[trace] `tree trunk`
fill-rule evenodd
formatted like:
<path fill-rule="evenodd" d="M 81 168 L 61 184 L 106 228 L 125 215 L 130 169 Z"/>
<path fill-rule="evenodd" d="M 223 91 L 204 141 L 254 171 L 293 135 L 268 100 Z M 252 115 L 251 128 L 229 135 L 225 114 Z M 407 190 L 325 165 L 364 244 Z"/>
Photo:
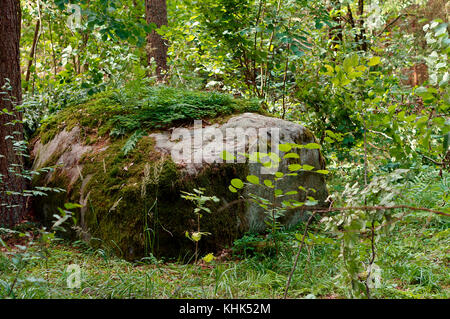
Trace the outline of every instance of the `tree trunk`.
<path fill-rule="evenodd" d="M 20 113 L 16 111 L 14 106 L 21 103 L 21 89 L 19 44 L 20 36 L 20 17 L 21 13 L 19 0 L 0 0 L 0 39 L 3 39 L 0 43 L 0 159 L 0 225 L 5 225 L 10 226 L 17 223 L 25 216 L 26 210 L 26 203 L 25 198 L 22 193 L 26 185 L 25 180 L 21 175 L 23 168 L 23 158 L 20 151 L 16 150 L 13 143 L 23 139 L 23 127 L 20 121 L 22 118 Z"/>
<path fill-rule="evenodd" d="M 33 62 L 37 45 L 39 35 L 40 25 L 40 19 L 38 19 L 36 25 L 34 34 L 33 41 L 29 57 L 28 66 L 27 68 L 25 82 L 26 82 L 25 87 L 25 91 L 28 91 L 30 75 L 31 75 L 31 69 Z"/>
<path fill-rule="evenodd" d="M 363 17 L 364 11 L 364 0 L 358 0 L 358 10 L 357 14 L 359 15 L 358 19 L 359 29 L 360 27 L 360 32 L 355 34 L 355 42 L 359 44 L 358 45 L 359 50 L 366 51 L 368 51 L 368 47 L 366 35 L 366 31 L 364 27 L 364 21 Z M 352 28 L 356 28 L 356 22 L 353 16 L 353 14 L 349 3 L 347 3 L 347 12 L 348 19 Z"/>
<path fill-rule="evenodd" d="M 153 30 L 148 36 L 147 43 L 147 52 L 148 64 L 150 65 L 152 58 L 156 63 L 156 74 L 159 81 L 164 81 L 164 73 L 167 69 L 167 52 L 168 46 L 167 41 L 162 38 L 157 32 Z M 153 23 L 159 28 L 163 25 L 167 25 L 167 13 L 166 0 L 146 0 L 146 20 L 148 24 Z"/>
<path fill-rule="evenodd" d="M 368 50 L 368 46 L 366 36 L 366 31 L 364 27 L 364 20 L 363 16 L 364 12 L 364 0 L 358 0 L 358 4 L 360 31 L 360 42 L 361 40 L 360 48 L 361 50 L 366 51 Z"/>
<path fill-rule="evenodd" d="M 336 25 L 332 27 L 330 27 L 328 33 L 328 37 L 331 43 L 331 50 L 335 51 L 336 53 L 338 50 L 338 45 L 342 45 L 343 40 L 342 19 L 340 11 L 341 9 L 341 3 L 336 0 L 331 1 L 331 5 L 328 9 L 329 13 L 332 9 L 338 10 L 339 13 L 334 17 L 333 16 L 333 21 L 334 21 Z M 335 58 L 333 55 L 333 59 Z"/>

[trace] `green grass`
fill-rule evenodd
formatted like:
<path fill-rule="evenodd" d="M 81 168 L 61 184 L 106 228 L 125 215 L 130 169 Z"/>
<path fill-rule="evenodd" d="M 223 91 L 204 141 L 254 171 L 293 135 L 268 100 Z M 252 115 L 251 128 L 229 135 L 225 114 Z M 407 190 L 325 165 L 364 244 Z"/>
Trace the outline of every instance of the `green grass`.
<path fill-rule="evenodd" d="M 292 266 L 297 243 L 294 239 L 296 231 L 281 234 L 281 250 L 277 258 L 267 251 L 254 251 L 244 257 L 235 254 L 226 260 L 215 261 L 202 267 L 198 265 L 175 263 L 164 263 L 149 259 L 144 262 L 131 263 L 110 255 L 107 249 L 92 249 L 79 242 L 52 244 L 49 248 L 48 259 L 35 257 L 29 260 L 19 275 L 12 294 L 8 294 L 8 288 L 14 281 L 18 272 L 11 258 L 18 255 L 11 256 L 2 251 L 0 259 L 0 297 L 31 298 L 282 298 L 287 277 Z M 374 298 L 450 298 L 449 260 L 450 232 L 444 221 L 439 217 L 433 217 L 426 226 L 422 223 L 423 217 L 412 215 L 396 225 L 389 240 L 380 242 L 377 247 L 377 263 L 382 269 L 382 286 L 372 292 Z M 289 298 L 303 298 L 311 294 L 318 298 L 346 298 L 346 287 L 340 287 L 336 278 L 340 271 L 339 244 L 335 243 L 315 244 L 303 251 L 289 291 Z M 82 268 L 82 288 L 67 288 L 67 266 L 76 263 Z M 32 246 L 27 248 L 32 256 L 37 256 L 38 246 Z M 311 229 L 325 235 L 316 222 Z"/>

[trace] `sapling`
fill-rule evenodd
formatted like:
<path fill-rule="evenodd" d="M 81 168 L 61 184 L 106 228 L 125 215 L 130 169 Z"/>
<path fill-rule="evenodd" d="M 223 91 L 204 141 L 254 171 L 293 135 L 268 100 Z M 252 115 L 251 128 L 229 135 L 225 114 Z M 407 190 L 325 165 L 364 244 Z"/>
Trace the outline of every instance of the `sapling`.
<path fill-rule="evenodd" d="M 194 210 L 197 220 L 197 231 L 190 233 L 186 230 L 186 237 L 195 243 L 195 264 L 198 260 L 198 243 L 203 235 L 210 235 L 210 233 L 201 231 L 200 223 L 200 219 L 203 217 L 202 212 L 205 212 L 211 214 L 211 210 L 205 206 L 207 202 L 212 201 L 217 203 L 221 200 L 215 196 L 204 196 L 205 188 L 201 188 L 197 189 L 193 189 L 194 193 L 190 193 L 183 191 L 181 197 L 194 203 L 195 203 L 196 207 Z"/>

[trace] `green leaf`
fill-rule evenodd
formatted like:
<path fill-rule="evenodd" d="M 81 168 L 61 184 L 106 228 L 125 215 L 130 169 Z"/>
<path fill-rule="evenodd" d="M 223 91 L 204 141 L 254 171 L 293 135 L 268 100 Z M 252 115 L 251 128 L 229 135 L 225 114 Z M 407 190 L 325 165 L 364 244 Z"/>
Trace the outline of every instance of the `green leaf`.
<path fill-rule="evenodd" d="M 143 137 L 145 133 L 141 130 L 136 130 L 138 131 L 134 132 L 126 142 L 122 149 L 123 154 L 126 155 L 135 148 L 139 140 Z"/>
<path fill-rule="evenodd" d="M 357 54 L 352 54 L 352 55 L 344 59 L 343 64 L 343 69 L 346 73 L 350 73 L 352 71 L 353 67 L 356 67 L 359 61 L 359 58 Z"/>
<path fill-rule="evenodd" d="M 288 169 L 291 171 L 297 171 L 301 169 L 302 169 L 302 165 L 298 164 L 292 164 L 288 166 Z"/>
<path fill-rule="evenodd" d="M 284 192 L 280 189 L 276 189 L 274 192 L 275 196 L 281 196 L 283 193 Z"/>
<path fill-rule="evenodd" d="M 308 199 L 305 203 L 306 206 L 314 206 L 318 204 L 318 201 L 316 200 L 312 197 L 308 196 Z"/>
<path fill-rule="evenodd" d="M 342 78 L 340 82 L 341 85 L 344 86 L 345 86 L 351 83 L 351 82 L 350 80 L 346 78 Z"/>
<path fill-rule="evenodd" d="M 234 193 L 238 192 L 237 191 L 237 189 L 230 185 L 229 188 L 230 191 Z"/>
<path fill-rule="evenodd" d="M 327 175 L 325 174 L 329 174 L 329 171 L 327 170 L 317 170 L 316 173 Z"/>
<path fill-rule="evenodd" d="M 209 263 L 216 258 L 212 253 L 211 253 L 207 254 L 207 255 L 203 257 L 203 260 L 207 263 Z"/>
<path fill-rule="evenodd" d="M 434 100 L 435 99 L 434 94 L 433 96 L 434 91 L 423 87 L 419 87 L 414 91 L 416 95 L 420 96 L 425 102 L 429 102 Z"/>
<path fill-rule="evenodd" d="M 282 202 L 283 207 L 292 207 L 291 203 L 289 202 L 291 201 L 285 200 L 283 201 Z"/>
<path fill-rule="evenodd" d="M 248 175 L 246 178 L 250 183 L 255 184 L 259 184 L 260 182 L 258 177 L 254 175 Z"/>
<path fill-rule="evenodd" d="M 191 239 L 196 242 L 197 242 L 201 239 L 202 235 L 202 233 L 200 232 L 194 232 L 193 234 L 192 232 Z"/>
<path fill-rule="evenodd" d="M 306 165 L 303 165 L 302 169 L 308 171 L 312 170 L 313 168 L 314 170 L 314 166 L 309 165 L 305 164 Z"/>
<path fill-rule="evenodd" d="M 332 76 L 334 72 L 334 68 L 333 67 L 329 65 L 325 65 L 325 67 L 327 70 L 327 72 L 323 74 L 330 76 Z"/>
<path fill-rule="evenodd" d="M 294 158 L 298 159 L 301 157 L 296 153 L 288 153 L 286 154 L 285 154 L 284 158 L 286 159 L 290 158 Z"/>
<path fill-rule="evenodd" d="M 405 118 L 405 121 L 409 122 L 409 123 L 415 120 L 417 116 L 414 114 L 412 114 Z"/>
<path fill-rule="evenodd" d="M 278 163 L 282 160 L 281 159 L 277 154 L 271 152 L 271 153 L 268 154 L 269 158 L 271 159 L 273 163 Z"/>
<path fill-rule="evenodd" d="M 304 202 L 300 202 L 296 200 L 291 200 L 291 205 L 294 207 L 300 207 L 304 205 Z"/>
<path fill-rule="evenodd" d="M 443 34 L 447 31 L 448 24 L 446 23 L 442 23 L 440 24 L 436 27 L 434 28 L 435 36 L 438 37 Z"/>
<path fill-rule="evenodd" d="M 231 185 L 237 189 L 239 189 L 243 188 L 244 184 L 243 184 L 242 180 L 236 178 L 231 180 Z"/>
<path fill-rule="evenodd" d="M 227 151 L 223 151 L 221 155 L 222 159 L 226 161 L 232 161 L 236 159 L 236 157 L 232 154 Z"/>
<path fill-rule="evenodd" d="M 264 182 L 264 184 L 268 187 L 272 188 L 274 187 L 272 181 L 267 179 L 265 179 Z"/>
<path fill-rule="evenodd" d="M 373 66 L 377 65 L 381 63 L 381 58 L 377 56 L 373 57 L 368 61 L 368 66 Z"/>
<path fill-rule="evenodd" d="M 272 168 L 273 164 L 273 163 L 272 161 L 269 161 L 262 163 L 262 166 L 268 168 Z"/>
<path fill-rule="evenodd" d="M 78 208 L 82 208 L 83 206 L 79 204 L 73 203 L 65 203 L 64 205 L 65 209 L 69 210 Z"/>
<path fill-rule="evenodd" d="M 363 65 L 360 65 L 355 68 L 355 69 L 360 72 L 363 72 L 368 68 Z"/>
<path fill-rule="evenodd" d="M 280 172 L 276 172 L 275 175 L 277 178 L 282 178 L 284 175 L 284 173 Z"/>
<path fill-rule="evenodd" d="M 289 152 L 292 148 L 292 146 L 288 144 L 280 144 L 279 146 L 279 150 L 283 152 Z"/>
<path fill-rule="evenodd" d="M 305 145 L 304 144 L 304 148 L 309 149 L 320 149 L 320 145 L 316 143 L 309 143 Z"/>

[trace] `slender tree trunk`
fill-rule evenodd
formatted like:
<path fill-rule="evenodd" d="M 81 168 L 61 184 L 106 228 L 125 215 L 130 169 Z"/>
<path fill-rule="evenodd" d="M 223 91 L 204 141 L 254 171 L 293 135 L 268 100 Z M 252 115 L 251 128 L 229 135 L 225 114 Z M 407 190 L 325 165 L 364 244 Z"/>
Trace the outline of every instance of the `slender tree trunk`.
<path fill-rule="evenodd" d="M 342 45 L 343 39 L 342 20 L 341 13 L 340 13 L 333 17 L 333 21 L 334 21 L 336 25 L 330 28 L 328 32 L 328 36 L 331 42 L 331 50 L 335 51 L 337 53 L 338 49 L 337 45 Z M 333 1 L 332 2 L 332 6 L 330 6 L 329 11 L 333 10 L 331 9 L 341 10 L 341 4 L 339 1 L 335 0 Z"/>
<path fill-rule="evenodd" d="M 21 194 L 26 185 L 25 180 L 20 174 L 23 168 L 23 157 L 16 151 L 13 142 L 23 140 L 23 127 L 20 122 L 21 118 L 21 114 L 15 110 L 14 105 L 21 103 L 21 89 L 19 44 L 20 38 L 20 23 L 21 17 L 20 4 L 19 0 L 0 0 L 0 39 L 3 39 L 0 43 L 0 91 L 1 95 L 0 102 L 0 225 L 12 225 L 17 223 L 25 216 L 26 210 L 26 203 L 25 198 Z"/>
<path fill-rule="evenodd" d="M 54 76 L 56 80 L 57 73 L 56 58 L 56 54 L 54 49 L 54 45 L 52 35 L 52 27 L 51 18 L 49 18 L 49 30 L 50 40 L 51 44 L 52 54 L 54 69 Z"/>
<path fill-rule="evenodd" d="M 25 91 L 28 91 L 30 75 L 31 75 L 31 69 L 33 62 L 37 45 L 38 37 L 39 37 L 40 23 L 40 19 L 38 19 L 36 25 L 33 39 L 33 43 L 31 49 L 27 68 L 25 81 L 26 81 Z"/>
<path fill-rule="evenodd" d="M 360 39 L 361 43 L 360 45 L 360 49 L 364 51 L 367 51 L 368 47 L 366 39 L 366 31 L 364 25 L 364 21 L 363 17 L 364 11 L 364 0 L 358 0 L 358 9 L 360 29 Z"/>
<path fill-rule="evenodd" d="M 348 19 L 352 28 L 356 28 L 356 24 L 358 21 L 360 32 L 355 34 L 355 42 L 359 44 L 358 45 L 359 50 L 366 51 L 368 50 L 368 47 L 366 35 L 366 31 L 364 25 L 364 21 L 363 17 L 364 11 L 364 0 L 358 0 L 358 10 L 357 14 L 359 15 L 357 22 L 354 18 L 349 2 L 347 5 L 348 17 Z"/>
<path fill-rule="evenodd" d="M 167 52 L 168 46 L 167 41 L 162 38 L 156 31 L 152 31 L 148 36 L 147 43 L 147 52 L 148 62 L 150 66 L 152 58 L 156 63 L 156 74 L 159 81 L 164 81 L 164 73 L 167 69 Z M 166 0 L 146 0 L 146 19 L 147 23 L 153 23 L 159 28 L 164 25 L 167 25 L 168 22 L 167 17 L 167 11 Z"/>

